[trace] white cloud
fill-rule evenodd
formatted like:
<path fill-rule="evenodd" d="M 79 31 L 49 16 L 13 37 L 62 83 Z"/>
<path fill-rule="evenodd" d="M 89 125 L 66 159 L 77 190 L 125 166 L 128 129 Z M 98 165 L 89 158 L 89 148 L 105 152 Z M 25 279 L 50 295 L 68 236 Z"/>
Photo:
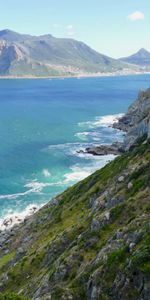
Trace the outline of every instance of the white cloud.
<path fill-rule="evenodd" d="M 136 11 L 132 13 L 133 14 L 128 15 L 128 19 L 132 21 L 135 21 L 144 20 L 145 16 L 143 15 L 145 14 L 139 11 Z"/>

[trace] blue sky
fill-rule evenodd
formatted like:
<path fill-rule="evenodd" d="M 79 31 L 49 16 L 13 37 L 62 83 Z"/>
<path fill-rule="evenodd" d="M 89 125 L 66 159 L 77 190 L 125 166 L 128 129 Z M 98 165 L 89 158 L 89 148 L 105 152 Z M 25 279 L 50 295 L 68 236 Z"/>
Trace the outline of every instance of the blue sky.
<path fill-rule="evenodd" d="M 0 0 L 0 29 L 8 28 L 21 33 L 28 33 L 37 35 L 41 34 L 50 33 L 57 37 L 72 37 L 86 43 L 98 51 L 113 57 L 125 56 L 137 51 L 138 49 L 143 47 L 150 51 L 150 40 L 149 36 L 150 26 L 150 0 L 69 0 Z"/>

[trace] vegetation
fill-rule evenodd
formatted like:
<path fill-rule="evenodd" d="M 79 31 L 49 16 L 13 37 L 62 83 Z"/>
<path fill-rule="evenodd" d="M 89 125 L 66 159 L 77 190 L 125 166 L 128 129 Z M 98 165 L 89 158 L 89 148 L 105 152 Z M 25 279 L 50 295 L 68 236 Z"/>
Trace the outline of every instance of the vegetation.
<path fill-rule="evenodd" d="M 0 294 L 0 300 L 28 300 L 28 299 L 23 297 L 23 296 L 18 295 L 14 293 L 6 293 L 4 294 Z"/>
<path fill-rule="evenodd" d="M 0 248 L 0 292 L 5 293 L 20 293 L 25 297 L 30 298 L 34 297 L 42 299 L 51 295 L 51 299 L 92 299 L 94 294 L 96 299 L 142 299 L 142 293 L 149 291 L 150 261 L 150 226 L 149 222 L 150 216 L 150 206 L 149 197 L 150 191 L 149 182 L 150 144 L 139 141 L 139 145 L 116 159 L 81 182 L 68 189 L 47 205 L 31 218 L 15 229 L 15 235 L 11 237 L 11 241 L 8 246 L 6 238 L 8 254 L 4 254 L 4 250 Z M 10 298 L 12 294 L 7 298 L 4 293 L 0 299 L 24 299 L 22 298 Z M 144 285 L 141 292 L 138 287 L 143 282 L 144 277 Z M 123 176 L 123 181 L 119 181 L 119 176 Z M 15 295 L 11 297 L 22 297 Z"/>
<path fill-rule="evenodd" d="M 62 76 L 77 75 L 82 72 L 90 72 L 90 73 L 122 70 L 127 64 L 101 54 L 95 51 L 83 43 L 72 39 L 64 39 L 56 38 L 50 35 L 47 35 L 39 37 L 19 34 L 10 30 L 2 30 L 0 33 L 0 40 L 4 40 L 6 43 L 2 43 L 2 51 L 0 57 L 0 76 L 39 76 L 43 77 L 50 76 Z"/>

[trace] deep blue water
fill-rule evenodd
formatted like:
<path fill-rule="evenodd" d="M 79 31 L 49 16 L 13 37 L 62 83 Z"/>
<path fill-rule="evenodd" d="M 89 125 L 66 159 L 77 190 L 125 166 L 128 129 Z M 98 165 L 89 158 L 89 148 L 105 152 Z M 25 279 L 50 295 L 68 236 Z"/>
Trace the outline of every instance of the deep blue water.
<path fill-rule="evenodd" d="M 122 134 L 104 125 L 112 118 L 108 117 L 104 119 L 100 117 L 117 114 L 124 113 L 129 105 L 136 97 L 139 89 L 148 88 L 150 81 L 150 75 L 141 75 L 137 76 L 94 78 L 88 78 L 79 80 L 74 78 L 61 80 L 57 79 L 50 80 L 46 79 L 20 80 L 0 80 L 0 218 L 14 211 L 22 211 L 31 204 L 35 204 L 39 205 L 45 203 L 52 197 L 73 183 L 89 174 L 96 169 L 103 165 L 108 158 L 95 158 L 88 156 L 77 155 L 76 150 L 80 149 L 91 143 L 110 143 L 115 140 L 122 138 Z"/>

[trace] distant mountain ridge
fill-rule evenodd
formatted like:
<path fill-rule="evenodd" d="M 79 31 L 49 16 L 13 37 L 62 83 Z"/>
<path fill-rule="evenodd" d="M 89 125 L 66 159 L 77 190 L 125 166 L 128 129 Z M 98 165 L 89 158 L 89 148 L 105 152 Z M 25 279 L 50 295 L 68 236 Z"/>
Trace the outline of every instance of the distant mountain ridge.
<path fill-rule="evenodd" d="M 150 52 L 143 48 L 141 48 L 138 52 L 128 57 L 121 58 L 120 60 L 125 62 L 128 63 L 134 64 L 142 66 L 150 66 Z"/>
<path fill-rule="evenodd" d="M 8 29 L 0 30 L 0 76 L 47 76 L 71 75 L 83 72 L 107 72 L 121 70 L 125 67 L 125 63 L 119 61 L 97 52 L 82 42 L 67 38 L 56 38 L 49 34 L 40 36 L 33 36 L 25 34 L 20 34 Z"/>

